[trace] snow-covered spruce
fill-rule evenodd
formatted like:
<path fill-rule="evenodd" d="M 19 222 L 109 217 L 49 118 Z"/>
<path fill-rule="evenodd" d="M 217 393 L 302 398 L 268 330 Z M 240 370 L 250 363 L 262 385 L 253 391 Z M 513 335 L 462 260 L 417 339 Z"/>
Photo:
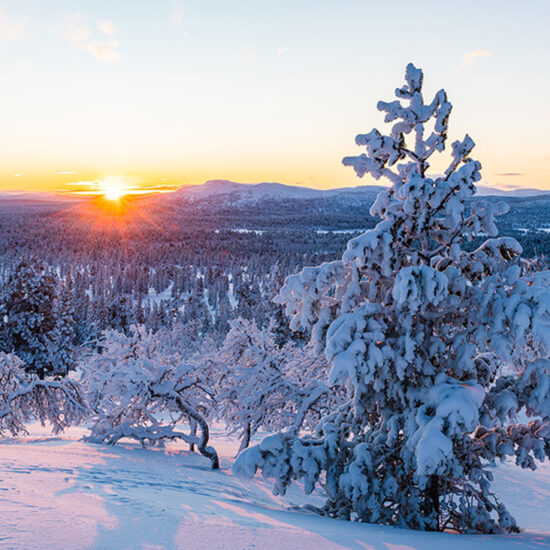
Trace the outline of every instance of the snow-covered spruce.
<path fill-rule="evenodd" d="M 189 443 L 192 449 L 196 444 L 199 453 L 210 459 L 213 470 L 220 467 L 216 450 L 209 444 L 209 427 L 205 415 L 212 406 L 213 394 L 199 364 L 193 364 L 172 348 L 166 345 L 158 335 L 150 333 L 142 326 L 131 326 L 129 335 L 113 331 L 106 331 L 101 342 L 102 351 L 94 353 L 83 364 L 83 379 L 94 416 L 94 421 L 88 441 L 115 445 L 121 438 L 133 438 L 143 444 L 162 444 L 164 440 L 179 439 Z M 182 432 L 175 427 L 183 422 L 189 422 L 190 433 Z"/>
<path fill-rule="evenodd" d="M 294 341 L 280 347 L 276 343 L 277 336 L 272 325 L 261 329 L 253 322 L 239 318 L 230 322 L 231 328 L 222 346 L 212 355 L 212 361 L 216 364 L 215 371 L 219 373 L 217 388 L 218 414 L 233 432 L 238 432 L 241 442 L 239 451 L 249 446 L 252 437 L 260 428 L 270 432 L 292 426 L 297 430 L 303 427 L 314 427 L 323 413 L 342 402 L 343 389 L 331 392 L 328 386 L 319 379 L 326 377 L 327 365 L 325 358 L 311 352 L 311 347 L 298 347 Z"/>
<path fill-rule="evenodd" d="M 54 433 L 58 433 L 68 427 L 79 423 L 87 417 L 88 410 L 79 385 L 74 381 L 68 378 L 41 380 L 36 373 L 25 372 L 25 365 L 17 356 L 0 352 L 0 436 L 4 436 L 8 431 L 13 437 L 26 432 L 26 424 L 37 420 L 43 425 L 48 421 L 51 425 Z"/>
<path fill-rule="evenodd" d="M 0 350 L 7 353 L 15 353 L 25 364 L 25 371 L 37 374 L 42 379 L 47 377 L 64 375 L 74 367 L 74 352 L 72 342 L 74 336 L 69 291 L 53 270 L 40 260 L 23 260 L 10 272 L 5 287 L 1 290 L 0 309 Z"/>
<path fill-rule="evenodd" d="M 288 278 L 277 299 L 285 307 L 293 328 L 312 328 L 313 339 L 322 347 L 331 364 L 331 383 L 348 378 L 354 387 L 353 399 L 321 420 L 313 435 L 299 438 L 293 430 L 276 434 L 241 453 L 234 466 L 234 472 L 251 477 L 258 469 L 275 480 L 274 491 L 283 492 L 294 479 L 303 478 L 306 492 L 321 484 L 329 495 L 324 511 L 330 516 L 429 530 L 455 529 L 461 532 L 517 531 L 516 522 L 490 490 L 492 475 L 489 465 L 512 455 L 521 467 L 532 468 L 550 454 L 550 273 L 522 275 L 518 263 L 521 247 L 513 238 L 498 238 L 494 217 L 506 211 L 506 205 L 469 201 L 480 178 L 480 163 L 469 157 L 475 143 L 469 136 L 452 144 L 450 165 L 442 175 L 427 176 L 429 156 L 444 149 L 451 106 L 443 89 L 426 105 L 421 94 L 423 72 L 410 64 L 406 68 L 406 85 L 396 90 L 397 101 L 377 104 L 386 114 L 386 122 L 394 122 L 389 136 L 375 130 L 357 137 L 357 143 L 366 147 L 366 153 L 343 159 L 344 165 L 353 167 L 359 177 L 368 174 L 389 179 L 392 186 L 380 193 L 370 212 L 382 218 L 376 227 L 349 241 L 341 261 L 308 268 Z M 491 237 L 474 251 L 462 246 L 483 233 Z M 532 419 L 526 425 L 518 422 L 520 410 Z"/>

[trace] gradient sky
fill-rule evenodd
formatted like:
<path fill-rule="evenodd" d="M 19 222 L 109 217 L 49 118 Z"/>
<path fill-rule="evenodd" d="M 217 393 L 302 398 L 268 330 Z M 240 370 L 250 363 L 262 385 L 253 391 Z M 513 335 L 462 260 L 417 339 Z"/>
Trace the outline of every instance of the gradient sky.
<path fill-rule="evenodd" d="M 402 85 L 405 66 L 410 60 L 425 70 L 425 91 L 430 94 L 444 86 L 454 107 L 450 127 L 450 139 L 458 139 L 467 131 L 478 143 L 473 156 L 481 161 L 486 185 L 550 188 L 550 1 L 462 0 L 458 2 L 342 0 L 215 1 L 129 0 L 0 0 L 0 189 L 50 190 L 80 189 L 71 183 L 116 178 L 137 186 L 176 186 L 220 178 L 246 182 L 271 181 L 325 188 L 372 183 L 340 165 L 342 156 L 358 153 L 353 137 L 376 127 L 383 129 L 382 116 L 375 108 L 378 99 L 392 100 L 395 87 Z"/>

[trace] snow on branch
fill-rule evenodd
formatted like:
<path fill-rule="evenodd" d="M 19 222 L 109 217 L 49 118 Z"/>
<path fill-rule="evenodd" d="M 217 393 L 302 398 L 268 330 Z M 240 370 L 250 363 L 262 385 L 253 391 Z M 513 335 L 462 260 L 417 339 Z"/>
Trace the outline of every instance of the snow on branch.
<path fill-rule="evenodd" d="M 87 417 L 88 410 L 79 385 L 74 381 L 67 378 L 62 378 L 50 380 L 42 380 L 35 374 L 25 372 L 24 363 L 16 356 L 0 352 L 0 436 L 8 432 L 13 436 L 26 432 L 25 425 L 33 421 L 39 421 L 43 426 L 47 422 L 51 424 L 54 433 L 59 433 L 68 427 L 79 423 Z"/>
<path fill-rule="evenodd" d="M 217 389 L 218 413 L 233 432 L 238 432 L 241 440 L 240 451 L 250 445 L 252 437 L 261 429 L 272 432 L 292 426 L 297 430 L 312 427 L 319 419 L 322 412 L 328 410 L 342 399 L 343 390 L 333 391 L 319 379 L 326 377 L 328 367 L 325 360 L 314 353 L 311 346 L 301 347 L 291 342 L 279 347 L 276 343 L 272 327 L 261 329 L 252 322 L 239 318 L 230 322 L 231 328 L 222 346 L 215 354 L 216 371 L 220 373 Z"/>
<path fill-rule="evenodd" d="M 124 437 L 140 441 L 142 445 L 160 443 L 165 440 L 180 439 L 197 448 L 199 452 L 210 460 L 213 469 L 219 468 L 219 460 L 216 450 L 208 444 L 210 431 L 206 418 L 212 407 L 212 394 L 201 370 L 201 365 L 188 361 L 178 352 L 165 346 L 161 338 L 147 331 L 141 326 L 133 326 L 129 336 L 113 331 L 106 332 L 101 343 L 102 352 L 97 352 L 87 359 L 83 366 L 84 380 L 93 414 L 94 423 L 88 441 L 114 444 Z M 187 434 L 175 428 L 184 421 L 190 424 L 191 434 Z"/>

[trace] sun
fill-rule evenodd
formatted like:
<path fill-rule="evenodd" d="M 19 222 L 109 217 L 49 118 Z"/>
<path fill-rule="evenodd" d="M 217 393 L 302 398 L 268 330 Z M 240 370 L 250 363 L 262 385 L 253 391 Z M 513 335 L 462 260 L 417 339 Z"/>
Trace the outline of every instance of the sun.
<path fill-rule="evenodd" d="M 119 201 L 127 192 L 128 190 L 125 184 L 119 180 L 109 179 L 100 182 L 100 189 L 105 199 L 115 202 Z"/>

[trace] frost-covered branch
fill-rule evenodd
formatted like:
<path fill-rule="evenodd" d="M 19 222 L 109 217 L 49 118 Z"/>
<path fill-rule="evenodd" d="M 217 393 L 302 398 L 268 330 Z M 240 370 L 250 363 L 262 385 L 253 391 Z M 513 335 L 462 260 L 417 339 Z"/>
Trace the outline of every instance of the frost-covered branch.
<path fill-rule="evenodd" d="M 47 422 L 51 423 L 54 433 L 58 433 L 70 426 L 80 423 L 88 415 L 88 409 L 79 386 L 76 382 L 67 378 L 62 378 L 55 380 L 41 380 L 36 375 L 24 372 L 24 363 L 15 356 L 7 354 L 0 353 L 0 436 L 9 431 L 13 436 L 26 432 L 25 425 L 33 421 L 39 421 L 43 425 Z"/>
<path fill-rule="evenodd" d="M 209 445 L 209 427 L 203 411 L 208 412 L 213 408 L 212 392 L 205 389 L 208 383 L 208 374 L 201 366 L 185 358 L 178 352 L 165 346 L 161 338 L 146 331 L 143 327 L 133 326 L 131 335 L 124 335 L 114 331 L 106 332 L 102 341 L 103 352 L 97 352 L 87 359 L 83 366 L 84 380 L 94 415 L 94 420 L 88 440 L 114 444 L 124 437 L 136 439 L 142 443 L 154 444 L 170 439 L 179 439 L 197 448 L 199 452 L 210 460 L 213 469 L 219 468 L 219 460 L 215 449 Z M 192 434 L 187 434 L 175 428 L 180 421 L 189 421 Z M 196 436 L 196 426 L 201 429 Z"/>
<path fill-rule="evenodd" d="M 231 328 L 222 347 L 216 353 L 217 371 L 227 373 L 218 383 L 218 415 L 226 421 L 231 430 L 238 432 L 241 440 L 240 450 L 249 446 L 252 438 L 258 430 L 275 431 L 292 426 L 296 429 L 311 428 L 321 416 L 321 412 L 341 401 L 344 391 L 333 392 L 322 382 L 315 379 L 327 377 L 327 365 L 323 358 L 315 355 L 311 347 L 302 348 L 292 343 L 278 347 L 271 326 L 261 330 L 252 322 L 240 319 L 231 322 Z"/>

